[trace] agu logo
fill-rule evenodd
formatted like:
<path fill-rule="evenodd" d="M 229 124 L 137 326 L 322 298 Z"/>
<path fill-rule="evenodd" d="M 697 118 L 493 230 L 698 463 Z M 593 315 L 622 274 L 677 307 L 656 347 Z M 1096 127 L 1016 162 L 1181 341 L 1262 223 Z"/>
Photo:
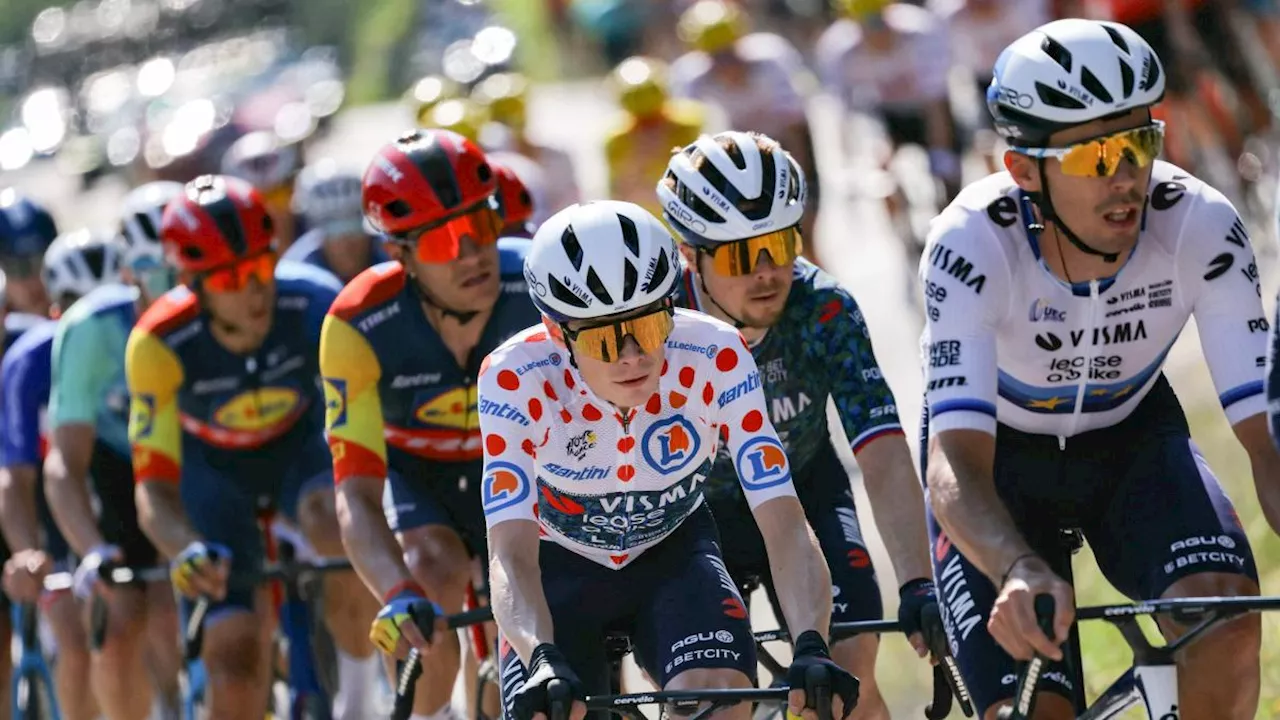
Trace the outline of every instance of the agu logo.
<path fill-rule="evenodd" d="M 154 430 L 154 422 L 156 399 L 153 394 L 138 394 L 132 406 L 132 415 L 130 422 L 133 439 L 150 437 Z"/>
<path fill-rule="evenodd" d="M 792 480 L 786 454 L 781 445 L 773 438 L 761 436 L 747 441 L 738 451 L 736 464 L 743 486 L 749 490 L 759 490 L 775 486 Z"/>
<path fill-rule="evenodd" d="M 329 429 L 341 427 L 347 424 L 347 384 L 345 380 L 336 378 L 323 377 L 323 385 L 326 407 L 326 424 Z"/>
<path fill-rule="evenodd" d="M 529 497 L 530 489 L 528 478 L 522 469 L 512 463 L 499 461 L 490 463 L 486 468 L 482 483 L 482 501 L 484 512 L 488 515 L 524 501 Z"/>
<path fill-rule="evenodd" d="M 225 403 L 214 413 L 214 420 L 224 427 L 236 430 L 253 431 L 271 428 L 287 418 L 299 405 L 300 397 L 297 391 L 291 388 L 269 387 L 241 393 Z"/>
<path fill-rule="evenodd" d="M 418 406 L 414 414 L 415 419 L 426 425 L 455 429 L 466 429 L 474 426 L 476 421 L 470 420 L 476 417 L 477 405 L 477 389 L 474 385 L 467 387 L 456 387 L 437 394 Z"/>
<path fill-rule="evenodd" d="M 648 428 L 643 436 L 641 446 L 645 460 L 653 467 L 664 474 L 670 474 L 685 468 L 697 455 L 701 445 L 701 439 L 692 423 L 681 414 L 656 423 Z"/>

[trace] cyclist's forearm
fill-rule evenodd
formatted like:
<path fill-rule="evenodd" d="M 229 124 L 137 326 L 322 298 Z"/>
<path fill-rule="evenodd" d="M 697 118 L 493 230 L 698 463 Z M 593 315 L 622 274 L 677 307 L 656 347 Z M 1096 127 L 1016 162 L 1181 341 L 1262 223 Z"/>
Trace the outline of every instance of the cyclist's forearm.
<path fill-rule="evenodd" d="M 754 509 L 753 514 L 763 537 L 774 583 L 783 615 L 794 637 L 808 630 L 817 630 L 825 639 L 829 632 L 831 609 L 831 576 L 820 547 L 807 521 L 801 504 L 795 497 L 780 497 L 766 501 Z"/>
<path fill-rule="evenodd" d="M 0 469 L 0 529 L 12 552 L 39 548 L 39 525 L 37 517 L 36 493 L 37 475 L 35 467 L 30 465 L 17 465 Z"/>
<path fill-rule="evenodd" d="M 139 527 L 163 555 L 172 558 L 176 557 L 193 542 L 199 542 L 204 539 L 194 530 L 184 512 L 178 484 L 159 481 L 150 481 L 138 484 L 135 489 L 135 500 L 137 508 Z"/>
<path fill-rule="evenodd" d="M 923 490 L 914 471 L 909 449 L 903 436 L 894 434 L 880 437 L 863 447 L 856 456 L 874 517 L 894 568 L 899 585 L 914 579 L 931 577 L 927 531 L 925 523 Z"/>
<path fill-rule="evenodd" d="M 84 474 L 75 472 L 56 446 L 51 450 L 44 464 L 45 492 L 51 514 L 59 529 L 77 555 L 84 557 L 94 548 L 105 542 L 93 511 L 90 497 Z"/>
<path fill-rule="evenodd" d="M 537 540 L 532 550 L 506 552 L 502 549 L 494 548 L 490 559 L 490 597 L 495 619 L 503 636 L 515 650 L 522 661 L 528 665 L 533 650 L 542 643 L 554 643 L 553 622 L 545 596 L 537 556 Z"/>
<path fill-rule="evenodd" d="M 358 484 L 363 482 L 381 489 L 383 481 L 364 478 L 351 478 L 339 485 L 335 499 L 337 516 L 343 545 L 358 575 L 373 595 L 378 598 L 384 598 L 396 588 L 414 580 L 403 559 L 403 551 L 389 527 L 380 501 L 369 492 L 358 492 Z"/>

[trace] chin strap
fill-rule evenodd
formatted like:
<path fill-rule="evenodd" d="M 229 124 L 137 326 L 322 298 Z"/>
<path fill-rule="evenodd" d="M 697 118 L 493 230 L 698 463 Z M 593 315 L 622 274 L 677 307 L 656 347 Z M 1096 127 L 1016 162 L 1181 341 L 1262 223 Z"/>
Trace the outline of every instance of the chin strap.
<path fill-rule="evenodd" d="M 1028 225 L 1028 229 L 1037 232 L 1044 232 L 1046 223 L 1052 222 L 1058 232 L 1064 235 L 1075 248 L 1087 254 L 1101 257 L 1105 263 L 1116 263 L 1120 254 L 1100 251 L 1083 242 L 1075 232 L 1071 230 L 1056 213 L 1049 193 L 1048 180 L 1045 170 L 1045 158 L 1039 158 L 1038 162 L 1043 192 L 1026 192 L 1027 198 L 1040 210 L 1041 222 Z"/>
<path fill-rule="evenodd" d="M 448 318 L 452 318 L 457 321 L 459 325 L 466 325 L 480 313 L 480 311 L 460 311 L 444 306 L 433 298 L 422 287 L 415 276 L 414 281 L 415 291 L 421 301 L 430 306 L 440 311 L 443 317 Z"/>
<path fill-rule="evenodd" d="M 703 273 L 701 269 L 701 259 L 704 253 L 700 248 L 696 250 L 697 274 L 699 281 L 701 295 L 713 305 L 726 317 L 731 320 L 736 330 L 741 330 L 747 327 L 747 324 L 735 317 L 722 307 L 712 296 L 706 287 Z"/>

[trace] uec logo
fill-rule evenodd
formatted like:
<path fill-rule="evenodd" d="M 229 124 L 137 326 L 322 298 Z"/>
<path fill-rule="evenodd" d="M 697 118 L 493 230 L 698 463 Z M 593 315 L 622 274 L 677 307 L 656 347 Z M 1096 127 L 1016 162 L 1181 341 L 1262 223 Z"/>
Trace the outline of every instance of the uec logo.
<path fill-rule="evenodd" d="M 644 457 L 649 464 L 663 474 L 671 474 L 684 468 L 696 457 L 701 445 L 701 439 L 692 423 L 683 416 L 678 415 L 658 422 L 648 428 L 642 439 L 642 448 Z"/>
<path fill-rule="evenodd" d="M 737 455 L 737 467 L 743 486 L 748 490 L 759 490 L 782 484 L 791 480 L 791 475 L 787 458 L 782 446 L 773 438 L 761 436 L 752 439 L 743 444 Z"/>

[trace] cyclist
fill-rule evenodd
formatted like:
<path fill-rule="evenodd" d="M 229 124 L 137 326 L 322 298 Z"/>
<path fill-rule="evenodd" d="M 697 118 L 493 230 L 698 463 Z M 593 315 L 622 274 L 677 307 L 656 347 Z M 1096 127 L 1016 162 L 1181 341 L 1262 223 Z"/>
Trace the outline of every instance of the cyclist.
<path fill-rule="evenodd" d="M 1164 67 L 1149 45 L 1125 25 L 1073 19 L 1050 22 L 1011 44 L 998 59 L 987 99 L 998 130 L 1012 146 L 1003 159 L 1008 170 L 970 185 L 934 223 L 920 270 L 929 311 L 925 333 L 928 436 L 926 468 L 935 578 L 941 584 L 948 635 L 975 702 L 988 719 L 1013 695 L 1014 662 L 1039 652 L 1055 661 L 1040 676 L 1050 694 L 1037 704 L 1037 718 L 1075 717 L 1059 648 L 1073 621 L 1072 588 L 1063 581 L 1062 528 L 1081 528 L 1109 582 L 1130 598 L 1250 595 L 1259 591 L 1250 545 L 1230 502 L 1191 441 L 1183 410 L 1160 368 L 1189 315 L 1195 315 L 1204 353 L 1228 420 L 1250 457 L 1259 498 L 1272 528 L 1280 528 L 1280 456 L 1267 437 L 1263 388 L 1266 336 L 1252 249 L 1236 212 L 1222 194 L 1176 167 L 1157 160 L 1164 127 L 1149 114 L 1166 90 Z M 1259 620 L 1250 615 L 1203 637 L 1180 658 L 1181 716 L 1252 718 L 1258 701 Z M 1057 600 L 1051 638 L 1037 629 L 1032 600 L 1043 592 Z M 1183 626 L 1166 619 L 1161 630 L 1172 637 Z"/>
<path fill-rule="evenodd" d="M 46 410 L 50 400 L 52 351 L 57 323 L 47 320 L 26 331 L 5 355 L 3 363 L 4 435 L 0 490 L 0 527 L 13 553 L 5 568 L 5 588 L 12 599 L 32 603 L 41 597 L 43 576 L 71 560 L 68 545 L 51 517 L 44 493 L 39 491 L 42 463 L 47 443 Z M 96 288 L 118 282 L 123 246 L 116 237 L 82 230 L 61 235 L 48 247 L 41 264 L 41 279 L 53 301 L 52 311 L 56 314 Z M 84 692 L 90 673 L 88 642 L 79 614 L 79 604 L 71 593 L 56 593 L 42 606 L 54 630 L 58 651 L 54 682 L 59 708 L 67 718 L 94 718 L 98 712 L 94 694 Z"/>
<path fill-rule="evenodd" d="M 844 717 L 857 700 L 857 680 L 831 662 L 825 638 L 831 615 L 831 579 L 795 495 L 787 457 L 768 417 L 758 371 L 739 333 L 721 321 L 672 307 L 681 276 L 675 240 L 659 220 L 635 204 L 603 200 L 561 210 L 537 230 L 525 266 L 530 296 L 545 318 L 492 352 L 480 377 L 480 408 L 486 460 L 481 492 L 489 533 L 493 605 L 503 639 L 500 663 L 508 717 L 527 720 L 547 711 L 547 682 L 557 678 L 568 682 L 575 698 L 607 689 L 604 631 L 622 629 L 631 636 L 639 663 L 659 685 L 671 690 L 753 686 L 756 668 L 752 631 L 741 596 L 726 571 L 710 510 L 704 505 L 703 489 L 718 443 L 728 447 L 776 569 L 783 615 L 796 636 L 789 705 L 798 715 L 806 706 L 805 669 L 823 665 L 831 681 L 835 717 Z M 725 716 L 749 717 L 749 705 L 725 710 Z M 577 702 L 571 717 L 582 718 Z"/>
<path fill-rule="evenodd" d="M 160 558 L 138 526 L 127 432 L 129 399 L 124 373 L 125 343 L 139 313 L 173 284 L 173 275 L 162 263 L 158 234 L 165 205 L 183 191 L 181 183 L 158 181 L 138 187 L 126 196 L 122 209 L 118 258 L 126 284 L 109 283 L 93 288 L 61 316 L 52 343 L 52 389 L 48 405 L 50 447 L 44 463 L 45 492 L 52 515 L 80 560 L 73 589 L 80 601 L 90 599 L 100 567 L 108 563 L 153 567 Z M 176 610 L 169 583 L 154 583 L 142 589 L 123 587 L 101 595 L 110 612 L 104 644 L 91 658 L 92 691 L 107 718 L 145 718 L 153 707 L 148 668 L 153 670 L 163 706 L 177 708 L 179 656 L 173 639 L 177 631 Z M 91 478 L 101 513 L 95 513 L 88 486 Z"/>
<path fill-rule="evenodd" d="M 275 227 L 275 251 L 282 253 L 306 230 L 298 223 L 292 207 L 292 197 L 296 177 L 303 167 L 302 147 L 298 144 L 284 142 L 270 131 L 256 131 L 247 134 L 235 141 L 224 154 L 221 165 L 222 174 L 243 179 L 257 188 Z"/>
<path fill-rule="evenodd" d="M 326 158 L 304 168 L 297 178 L 293 199 L 293 210 L 310 229 L 282 255 L 281 260 L 297 260 L 323 269 L 333 274 L 344 284 L 365 269 L 388 259 L 381 246 L 381 241 L 370 233 L 363 220 L 361 200 L 361 180 L 359 174 L 342 169 L 334 160 Z"/>
<path fill-rule="evenodd" d="M 724 112 L 729 129 L 759 132 L 774 138 L 783 146 L 791 148 L 806 175 L 811 179 L 807 201 L 810 205 L 802 221 L 803 234 L 811 241 L 806 249 L 812 258 L 819 183 L 811 135 L 806 114 L 806 98 L 799 86 L 800 75 L 807 72 L 798 51 L 780 35 L 761 32 L 746 34 L 747 16 L 732 0 L 699 0 L 683 13 L 678 28 L 681 38 L 693 48 L 671 65 L 672 95 L 699 100 L 718 107 Z"/>
<path fill-rule="evenodd" d="M 859 524 L 848 477 L 831 443 L 827 417 L 827 397 L 834 399 L 900 580 L 900 616 L 918 653 L 927 646 L 920 631 L 922 606 L 935 603 L 924 520 L 918 509 L 924 504 L 893 396 L 878 367 L 868 331 L 856 302 L 834 279 L 799 257 L 804 243 L 799 226 L 805 209 L 806 179 L 798 164 L 775 140 L 756 133 L 729 132 L 703 137 L 674 156 L 656 190 L 668 223 L 684 241 L 681 250 L 686 268 L 676 304 L 705 312 L 740 329 L 752 350 L 772 420 L 792 462 L 795 488 L 826 557 L 834 585 L 833 622 L 881 619 L 883 610 L 875 574 Z M 774 597 L 768 556 L 727 453 L 718 455 L 705 491 L 719 527 L 728 571 L 741 588 L 749 577 L 761 578 Z M 874 680 L 877 637 L 859 636 L 834 644 L 831 657 L 863 681 L 857 718 L 889 717 Z"/>
<path fill-rule="evenodd" d="M 497 195 L 503 221 L 503 227 L 500 234 L 504 237 L 514 237 L 531 238 L 535 226 L 532 221 L 535 211 L 535 204 L 528 190 L 515 171 L 503 163 L 496 161 L 491 157 L 487 159 L 496 179 Z"/>
<path fill-rule="evenodd" d="M 8 310 L 47 318 L 50 303 L 46 290 L 40 277 L 40 271 L 43 255 L 58 234 L 54 220 L 45 208 L 11 188 L 0 188 L 0 270 L 7 276 L 6 306 Z"/>
<path fill-rule="evenodd" d="M 393 652 L 403 629 L 405 607 L 427 596 L 449 612 L 457 612 L 485 554 L 485 531 L 479 487 L 482 457 L 476 400 L 476 378 L 480 362 L 492 348 L 539 317 L 526 298 L 520 266 L 527 241 L 499 239 L 501 227 L 495 174 L 477 145 L 456 134 L 439 130 L 410 132 L 380 150 L 365 173 L 363 196 L 368 219 L 388 238 L 397 261 L 372 267 L 349 283 L 330 310 L 322 332 L 320 359 L 328 399 L 327 430 L 335 465 L 343 543 L 370 591 L 384 603 L 370 636 L 384 651 Z M 457 637 L 450 635 L 428 656 L 414 706 L 415 717 L 444 720 L 454 715 L 449 703 L 460 661 Z"/>
<path fill-rule="evenodd" d="M 204 595 L 211 600 L 202 653 L 209 679 L 208 713 L 215 717 L 259 717 L 265 713 L 272 670 L 269 662 L 274 611 L 256 577 L 265 552 L 257 521 L 264 506 L 293 518 L 319 555 L 338 554 L 332 511 L 330 459 L 322 437 L 322 405 L 316 361 L 321 317 L 340 287 L 330 275 L 299 263 L 278 263 L 272 250 L 273 226 L 259 193 L 245 181 L 225 176 L 200 176 L 166 207 L 160 232 L 167 256 L 175 259 L 183 284 L 156 300 L 137 320 L 126 345 L 125 370 L 131 401 L 129 428 L 139 523 L 147 537 L 172 564 L 172 580 L 189 613 L 191 600 Z M 325 579 L 326 621 L 337 646 L 354 658 L 371 652 L 363 638 L 364 595 L 350 573 Z"/>
<path fill-rule="evenodd" d="M 491 122 L 507 129 L 506 138 L 491 140 L 491 125 L 486 127 L 481 136 L 488 156 L 512 167 L 534 196 L 535 214 L 533 220 L 535 225 L 540 224 L 553 212 L 579 201 L 580 195 L 574 163 L 568 154 L 560 150 L 534 142 L 526 130 L 529 124 L 527 108 L 528 80 L 520 73 L 497 73 L 484 79 L 472 92 L 472 98 L 486 108 Z M 525 162 L 513 161 L 511 155 L 519 156 Z"/>
<path fill-rule="evenodd" d="M 671 149 L 686 146 L 696 139 L 704 124 L 703 107 L 695 101 L 668 99 L 667 69 L 664 63 L 655 59 L 632 56 L 614 68 L 611 78 L 623 114 L 605 140 L 605 157 L 607 162 L 609 197 L 638 204 L 655 214 L 662 212 L 660 206 L 653 200 L 652 179 L 662 174 Z"/>

